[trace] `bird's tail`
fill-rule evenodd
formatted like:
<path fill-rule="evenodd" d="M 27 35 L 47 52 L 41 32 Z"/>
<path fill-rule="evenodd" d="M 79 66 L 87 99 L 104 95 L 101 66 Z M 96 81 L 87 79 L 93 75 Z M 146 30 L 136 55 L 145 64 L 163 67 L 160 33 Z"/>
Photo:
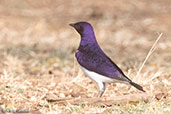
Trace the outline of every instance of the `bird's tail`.
<path fill-rule="evenodd" d="M 145 92 L 143 89 L 143 87 L 131 81 L 130 83 L 129 81 L 130 84 L 139 90 Z"/>

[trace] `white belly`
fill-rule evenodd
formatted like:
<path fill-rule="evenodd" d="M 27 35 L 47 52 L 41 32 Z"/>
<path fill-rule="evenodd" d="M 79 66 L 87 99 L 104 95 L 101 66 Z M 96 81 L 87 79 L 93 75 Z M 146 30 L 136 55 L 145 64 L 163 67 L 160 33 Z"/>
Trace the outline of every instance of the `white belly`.
<path fill-rule="evenodd" d="M 122 82 L 120 80 L 112 79 L 105 76 L 99 74 L 92 71 L 90 71 L 80 66 L 83 72 L 89 77 L 96 82 L 103 82 L 107 83 L 116 82 Z"/>

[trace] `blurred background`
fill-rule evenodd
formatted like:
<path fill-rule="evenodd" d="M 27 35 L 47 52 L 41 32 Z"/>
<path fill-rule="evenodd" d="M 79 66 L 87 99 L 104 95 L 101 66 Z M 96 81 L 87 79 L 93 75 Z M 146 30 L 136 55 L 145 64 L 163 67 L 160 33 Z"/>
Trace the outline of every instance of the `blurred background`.
<path fill-rule="evenodd" d="M 41 30 L 36 32 L 37 33 L 42 34 L 46 31 L 53 33 L 59 37 L 55 39 L 63 37 L 68 37 L 73 34 L 69 33 L 70 29 L 67 25 L 72 22 L 83 21 L 87 21 L 93 24 L 96 30 L 97 35 L 101 37 L 101 36 L 105 34 L 107 39 L 112 36 L 113 36 L 112 40 L 119 40 L 117 37 L 115 39 L 114 36 L 124 34 L 120 40 L 124 39 L 127 36 L 129 40 L 130 35 L 134 35 L 130 38 L 137 37 L 137 39 L 143 37 L 149 37 L 149 39 L 153 39 L 150 35 L 155 35 L 160 32 L 167 33 L 166 36 L 169 36 L 171 33 L 168 32 L 171 26 L 170 18 L 171 10 L 170 0 L 153 0 L 147 1 L 149 0 L 142 1 L 134 0 L 130 1 L 124 0 L 106 0 L 108 1 L 100 0 L 92 0 L 94 1 L 87 0 L 83 1 L 79 0 L 36 0 L 6 0 L 0 1 L 0 5 L 1 21 L 0 25 L 2 33 L 6 29 L 15 31 L 16 33 L 20 32 L 21 34 L 30 27 L 36 30 Z"/>
<path fill-rule="evenodd" d="M 45 101 L 43 97 L 63 98 L 67 97 L 90 96 L 88 97 L 96 96 L 97 89 L 94 83 L 86 77 L 84 77 L 79 68 L 74 57 L 74 53 L 78 47 L 80 39 L 78 33 L 68 24 L 80 21 L 87 21 L 93 25 L 97 39 L 102 49 L 116 62 L 131 79 L 142 85 L 148 91 L 157 96 L 160 92 L 159 99 L 163 96 L 168 97 L 170 92 L 171 70 L 171 0 L 118 0 L 0 0 L 0 66 L 1 84 L 0 93 L 1 99 L 0 104 L 7 104 L 11 103 L 17 107 L 22 106 L 35 108 L 37 103 L 40 104 Z M 105 93 L 104 96 L 115 96 L 124 95 L 130 93 L 137 93 L 137 91 L 126 86 L 119 85 L 114 89 L 115 84 L 112 84 Z M 147 61 L 140 74 L 140 80 L 136 79 L 135 77 L 147 54 L 160 33 L 164 33 L 156 46 L 156 49 Z M 15 96 L 20 96 L 21 92 L 24 98 L 19 99 Z M 117 89 L 124 90 L 118 93 Z M 2 98 L 5 96 L 10 96 L 7 98 Z M 28 104 L 21 105 L 26 102 Z M 68 82 L 74 82 L 74 84 Z"/>
<path fill-rule="evenodd" d="M 171 32 L 168 31 L 171 29 L 171 0 L 147 0 L 143 1 L 135 0 L 130 1 L 124 0 L 106 0 L 108 1 L 100 0 L 83 0 L 35 0 L 4 0 L 0 2 L 0 55 L 4 58 L 4 53 L 21 59 L 26 60 L 33 58 L 40 62 L 36 63 L 37 64 L 48 59 L 52 57 L 57 57 L 61 60 L 73 60 L 74 52 L 77 48 L 79 44 L 80 39 L 78 34 L 68 24 L 81 21 L 87 21 L 91 23 L 94 27 L 97 39 L 104 51 L 112 58 L 116 58 L 115 61 L 123 64 L 123 68 L 127 64 L 128 60 L 134 63 L 138 61 L 142 62 L 147 54 L 152 45 L 160 33 L 163 33 L 163 38 L 161 38 L 160 43 L 158 47 L 158 53 L 153 54 L 153 63 L 161 61 L 160 64 L 163 64 L 163 60 L 165 65 L 170 66 L 171 56 L 170 51 L 171 53 Z M 163 59 L 156 59 L 161 54 L 163 55 Z M 120 61 L 117 59 L 120 58 Z"/>

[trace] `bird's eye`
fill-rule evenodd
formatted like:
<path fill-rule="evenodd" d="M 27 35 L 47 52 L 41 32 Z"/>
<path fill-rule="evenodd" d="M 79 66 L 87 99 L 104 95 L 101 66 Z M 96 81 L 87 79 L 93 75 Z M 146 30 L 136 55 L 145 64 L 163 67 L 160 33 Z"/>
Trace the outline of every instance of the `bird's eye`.
<path fill-rule="evenodd" d="M 81 28 L 80 24 L 79 26 L 78 24 L 77 29 L 80 30 Z"/>
<path fill-rule="evenodd" d="M 81 33 L 83 31 L 83 27 L 79 25 L 78 28 L 78 29 Z"/>
<path fill-rule="evenodd" d="M 83 27 L 79 25 L 77 25 L 76 28 L 79 32 L 82 32 L 83 31 Z"/>

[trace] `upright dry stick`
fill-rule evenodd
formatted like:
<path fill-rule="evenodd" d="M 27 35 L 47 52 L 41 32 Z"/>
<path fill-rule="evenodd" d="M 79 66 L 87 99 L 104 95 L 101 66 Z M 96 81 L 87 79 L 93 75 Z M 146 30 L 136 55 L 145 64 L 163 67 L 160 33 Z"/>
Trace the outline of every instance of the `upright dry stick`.
<path fill-rule="evenodd" d="M 163 34 L 164 33 L 161 33 L 156 40 L 152 46 L 145 59 L 138 71 L 136 77 L 137 80 L 139 77 L 139 75 L 144 66 L 146 62 L 150 56 L 154 51 L 156 48 L 157 47 L 155 47 L 158 42 Z"/>

